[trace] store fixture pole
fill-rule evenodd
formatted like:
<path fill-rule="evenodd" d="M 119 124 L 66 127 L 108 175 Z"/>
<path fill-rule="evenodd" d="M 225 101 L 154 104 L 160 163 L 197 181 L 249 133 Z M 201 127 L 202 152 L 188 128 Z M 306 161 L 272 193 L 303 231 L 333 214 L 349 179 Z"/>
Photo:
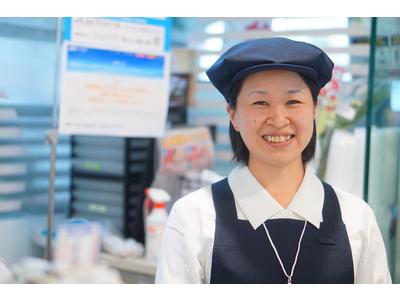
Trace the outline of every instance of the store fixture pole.
<path fill-rule="evenodd" d="M 370 149 L 371 139 L 371 129 L 373 118 L 373 105 L 374 87 L 375 65 L 376 34 L 377 28 L 377 18 L 372 16 L 371 21 L 370 49 L 369 54 L 369 65 L 368 84 L 368 88 L 366 116 L 366 134 L 365 155 L 365 159 L 364 166 L 365 164 L 364 177 L 364 191 L 363 195 L 365 201 L 368 201 L 369 172 Z"/>
<path fill-rule="evenodd" d="M 59 72 L 60 61 L 61 45 L 61 36 L 62 18 L 57 18 L 56 37 L 56 44 L 55 67 L 54 85 L 53 92 L 52 121 L 52 125 L 51 129 L 47 132 L 46 137 L 46 142 L 50 144 L 50 157 L 49 180 L 48 201 L 47 224 L 47 239 L 45 253 L 45 259 L 51 262 L 52 258 L 52 235 L 54 218 L 55 198 L 54 200 L 55 190 L 56 162 L 56 158 L 58 139 L 58 131 L 57 127 L 58 119 L 58 94 Z"/>

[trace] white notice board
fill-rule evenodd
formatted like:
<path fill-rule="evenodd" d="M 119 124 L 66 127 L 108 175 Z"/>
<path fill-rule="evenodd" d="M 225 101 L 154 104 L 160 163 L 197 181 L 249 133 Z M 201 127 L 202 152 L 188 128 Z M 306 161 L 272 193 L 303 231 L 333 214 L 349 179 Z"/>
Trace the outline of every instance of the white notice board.
<path fill-rule="evenodd" d="M 170 19 L 126 18 L 67 18 L 63 51 L 61 81 L 59 131 L 64 134 L 102 135 L 132 137 L 162 137 L 165 132 L 168 104 L 170 68 L 170 54 L 169 43 Z"/>

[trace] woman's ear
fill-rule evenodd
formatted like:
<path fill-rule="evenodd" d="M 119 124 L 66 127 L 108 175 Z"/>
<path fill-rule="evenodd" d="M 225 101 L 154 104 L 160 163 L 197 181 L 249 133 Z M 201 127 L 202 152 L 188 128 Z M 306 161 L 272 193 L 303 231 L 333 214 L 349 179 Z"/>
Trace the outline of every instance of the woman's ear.
<path fill-rule="evenodd" d="M 235 130 L 238 131 L 237 127 L 236 126 L 236 119 L 235 121 L 236 112 L 234 108 L 228 104 L 227 103 L 226 110 L 228 112 L 230 119 L 231 122 Z"/>

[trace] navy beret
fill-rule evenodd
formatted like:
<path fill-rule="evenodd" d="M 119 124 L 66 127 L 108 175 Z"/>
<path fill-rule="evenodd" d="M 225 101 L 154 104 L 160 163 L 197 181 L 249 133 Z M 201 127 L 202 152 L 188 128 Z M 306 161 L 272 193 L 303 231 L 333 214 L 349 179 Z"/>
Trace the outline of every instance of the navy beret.
<path fill-rule="evenodd" d="M 208 69 L 206 73 L 212 83 L 221 93 L 228 102 L 231 91 L 235 83 L 246 76 L 256 72 L 274 69 L 283 69 L 297 72 L 306 76 L 315 82 L 318 92 L 331 78 L 334 64 L 324 51 L 314 45 L 281 37 L 274 37 L 249 40 L 240 43 L 232 47 L 222 54 L 216 62 Z"/>

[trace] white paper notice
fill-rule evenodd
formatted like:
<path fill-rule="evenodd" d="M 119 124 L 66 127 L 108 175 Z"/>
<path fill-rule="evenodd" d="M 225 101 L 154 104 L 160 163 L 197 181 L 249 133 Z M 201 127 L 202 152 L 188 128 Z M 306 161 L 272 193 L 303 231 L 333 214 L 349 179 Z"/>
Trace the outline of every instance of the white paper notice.
<path fill-rule="evenodd" d="M 132 137 L 162 137 L 165 131 L 168 106 L 170 61 L 170 54 L 161 47 L 158 42 L 165 43 L 163 37 L 165 29 L 159 30 L 153 25 L 120 24 L 120 26 L 111 26 L 116 21 L 95 21 L 102 29 L 105 25 L 107 29 L 104 33 L 107 37 L 108 41 L 113 40 L 109 45 L 100 42 L 101 31 L 89 21 L 84 22 L 80 19 L 73 24 L 71 36 L 79 36 L 73 40 L 64 43 L 63 54 L 59 131 L 65 134 L 106 135 Z M 87 40 L 83 40 L 83 32 L 86 32 Z M 146 44 L 140 48 L 141 42 Z M 129 42 L 131 46 L 129 51 Z"/>

